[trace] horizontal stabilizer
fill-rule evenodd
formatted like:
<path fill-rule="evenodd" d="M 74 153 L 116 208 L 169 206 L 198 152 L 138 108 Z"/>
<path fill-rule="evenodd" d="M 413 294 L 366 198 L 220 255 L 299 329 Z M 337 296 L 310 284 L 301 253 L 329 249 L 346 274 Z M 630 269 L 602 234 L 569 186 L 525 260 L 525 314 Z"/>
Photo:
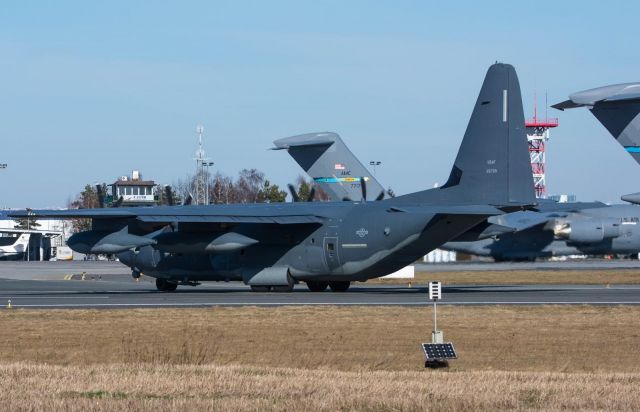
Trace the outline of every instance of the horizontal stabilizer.
<path fill-rule="evenodd" d="M 568 100 L 552 105 L 551 107 L 556 109 L 559 110 L 564 111 L 565 109 L 569 109 L 574 108 L 581 107 L 584 105 L 577 104 L 570 100 Z"/>

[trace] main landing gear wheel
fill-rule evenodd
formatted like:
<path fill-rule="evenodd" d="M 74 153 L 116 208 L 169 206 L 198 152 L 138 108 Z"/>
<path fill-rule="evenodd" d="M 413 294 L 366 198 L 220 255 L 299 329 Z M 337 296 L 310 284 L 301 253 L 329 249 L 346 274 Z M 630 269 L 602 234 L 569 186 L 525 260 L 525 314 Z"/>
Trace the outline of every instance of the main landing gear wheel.
<path fill-rule="evenodd" d="M 327 289 L 328 285 L 329 287 L 329 282 L 319 281 L 307 281 L 306 283 L 309 290 L 313 292 L 322 292 Z"/>
<path fill-rule="evenodd" d="M 271 288 L 270 286 L 257 286 L 254 285 L 250 286 L 252 292 L 268 292 L 272 289 Z"/>
<path fill-rule="evenodd" d="M 156 286 L 159 291 L 167 292 L 171 292 L 176 290 L 178 285 L 177 283 L 169 281 L 165 279 L 156 278 Z"/>
<path fill-rule="evenodd" d="M 293 285 L 285 285 L 263 286 L 259 286 L 253 285 L 249 287 L 251 287 L 251 291 L 254 292 L 292 292 L 293 289 Z"/>
<path fill-rule="evenodd" d="M 344 292 L 348 290 L 350 286 L 350 281 L 337 281 L 335 282 L 329 282 L 329 286 L 332 291 L 335 292 Z"/>

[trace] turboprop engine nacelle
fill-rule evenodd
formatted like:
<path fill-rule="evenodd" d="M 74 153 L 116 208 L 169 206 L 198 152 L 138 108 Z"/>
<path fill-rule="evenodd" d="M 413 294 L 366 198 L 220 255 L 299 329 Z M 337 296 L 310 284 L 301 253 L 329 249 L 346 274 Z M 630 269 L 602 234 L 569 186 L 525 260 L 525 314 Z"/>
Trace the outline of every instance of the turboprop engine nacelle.
<path fill-rule="evenodd" d="M 577 243 L 594 243 L 602 241 L 605 239 L 614 238 L 620 235 L 619 224 L 613 220 L 570 220 L 556 226 L 553 231 L 557 238 L 566 240 Z"/>
<path fill-rule="evenodd" d="M 623 195 L 621 198 L 621 200 L 634 204 L 640 204 L 640 193 L 635 193 L 631 194 Z"/>
<path fill-rule="evenodd" d="M 237 251 L 260 242 L 259 241 L 238 233 L 233 232 L 221 233 L 190 233 L 178 231 L 174 232 L 162 233 L 154 238 L 157 243 L 155 248 L 162 251 L 172 253 L 200 254 L 227 253 Z"/>
<path fill-rule="evenodd" d="M 155 244 L 156 240 L 141 236 L 129 234 L 126 227 L 117 232 L 112 232 L 93 230 L 78 233 L 70 237 L 67 244 L 71 249 L 79 253 L 87 254 L 96 253 L 108 253 L 106 254 L 119 253 L 128 250 L 136 249 L 141 247 Z"/>

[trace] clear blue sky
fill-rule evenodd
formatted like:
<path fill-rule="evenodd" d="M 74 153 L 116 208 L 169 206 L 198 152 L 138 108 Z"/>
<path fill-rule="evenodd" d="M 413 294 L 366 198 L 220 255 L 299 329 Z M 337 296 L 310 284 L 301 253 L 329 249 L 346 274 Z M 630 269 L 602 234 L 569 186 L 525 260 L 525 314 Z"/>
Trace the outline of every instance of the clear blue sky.
<path fill-rule="evenodd" d="M 134 169 L 161 183 L 170 183 L 194 170 L 195 124 L 205 124 L 206 151 L 221 172 L 234 175 L 242 168 L 256 167 L 281 186 L 294 180 L 301 170 L 284 152 L 265 151 L 276 138 L 312 131 L 337 131 L 363 161 L 382 160 L 377 177 L 400 193 L 417 191 L 446 180 L 487 67 L 497 60 L 513 64 L 519 72 L 526 113 L 531 114 L 535 89 L 542 104 L 547 90 L 550 104 L 563 100 L 572 92 L 606 84 L 640 80 L 637 27 L 638 3 L 589 1 L 571 2 L 285 1 L 173 2 L 3 1 L 0 15 L 0 162 L 10 166 L 0 172 L 0 207 L 61 207 L 87 183 L 110 182 Z M 554 131 L 548 149 L 548 183 L 551 193 L 576 193 L 580 200 L 616 201 L 620 195 L 640 190 L 635 178 L 640 169 L 585 109 L 561 113 L 550 109 L 549 114 L 560 117 L 560 127 Z"/>

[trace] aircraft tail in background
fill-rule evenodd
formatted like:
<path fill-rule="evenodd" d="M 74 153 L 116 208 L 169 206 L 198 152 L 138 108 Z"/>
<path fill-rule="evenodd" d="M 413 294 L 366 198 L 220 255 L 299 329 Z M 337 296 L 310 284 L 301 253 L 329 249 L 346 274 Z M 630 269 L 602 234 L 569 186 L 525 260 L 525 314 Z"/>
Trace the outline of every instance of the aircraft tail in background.
<path fill-rule="evenodd" d="M 275 140 L 273 150 L 286 150 L 322 190 L 329 196 L 332 201 L 351 200 L 357 201 L 362 199 L 363 193 L 361 186 L 361 179 L 365 180 L 367 200 L 380 200 L 387 197 L 387 193 L 382 186 L 348 148 L 337 133 L 323 132 L 299 135 Z"/>
<path fill-rule="evenodd" d="M 580 107 L 587 107 L 592 113 L 636 161 L 640 165 L 640 83 L 627 83 L 600 87 L 571 94 L 568 99 L 551 107 L 562 110 Z"/>

